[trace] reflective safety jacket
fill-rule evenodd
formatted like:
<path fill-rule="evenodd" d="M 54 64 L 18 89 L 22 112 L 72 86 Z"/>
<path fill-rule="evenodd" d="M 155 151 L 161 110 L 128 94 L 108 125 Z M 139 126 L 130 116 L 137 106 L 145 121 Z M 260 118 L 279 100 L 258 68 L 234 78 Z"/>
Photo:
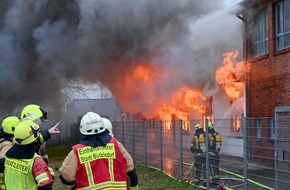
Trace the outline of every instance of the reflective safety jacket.
<path fill-rule="evenodd" d="M 47 173 L 48 172 L 41 173 L 36 176 L 34 176 L 33 172 L 34 162 L 36 158 L 40 157 L 39 155 L 35 153 L 33 157 L 30 159 L 17 159 L 6 157 L 5 162 L 5 168 L 4 172 L 6 188 L 8 190 L 36 190 L 38 189 L 38 185 L 50 179 L 50 178 Z"/>
<path fill-rule="evenodd" d="M 81 189 L 90 190 L 103 189 L 101 190 L 109 189 L 113 189 L 126 190 L 127 188 L 126 182 L 127 178 L 127 162 L 125 158 L 121 153 L 116 139 L 112 138 L 106 146 L 102 147 L 95 147 L 87 146 L 82 144 L 78 144 L 72 147 L 72 149 L 77 158 L 78 164 L 77 162 L 76 183 L 75 189 Z"/>
<path fill-rule="evenodd" d="M 197 155 L 201 155 L 205 153 L 206 149 L 205 134 L 203 133 L 199 133 L 201 134 L 194 134 L 196 135 L 192 138 L 191 143 L 191 144 L 190 148 L 192 153 Z"/>
<path fill-rule="evenodd" d="M 210 141 L 209 146 L 209 150 L 210 152 L 219 153 L 221 149 L 222 143 L 222 136 L 216 131 L 214 132 L 209 134 Z"/>

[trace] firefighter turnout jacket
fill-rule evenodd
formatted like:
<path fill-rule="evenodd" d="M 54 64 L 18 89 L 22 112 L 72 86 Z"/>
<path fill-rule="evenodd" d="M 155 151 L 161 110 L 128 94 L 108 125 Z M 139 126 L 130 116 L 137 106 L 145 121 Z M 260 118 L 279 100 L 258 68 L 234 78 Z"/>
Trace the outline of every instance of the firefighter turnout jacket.
<path fill-rule="evenodd" d="M 85 145 L 80 143 L 72 147 L 72 149 L 63 162 L 59 170 L 64 180 L 70 183 L 75 183 L 74 189 L 122 189 L 127 190 L 127 173 L 134 170 L 133 159 L 124 147 L 116 138 L 112 137 L 108 144 L 105 146 L 100 146 L 94 147 Z"/>
<path fill-rule="evenodd" d="M 195 134 L 192 139 L 191 142 L 190 148 L 192 153 L 196 155 L 200 155 L 205 153 L 206 149 L 205 138 L 205 134 L 201 133 L 202 134 Z"/>
<path fill-rule="evenodd" d="M 36 190 L 41 187 L 46 185 L 54 183 L 54 175 L 53 171 L 49 168 L 48 168 L 46 163 L 45 162 L 39 155 L 35 153 L 33 157 L 30 159 L 18 159 L 6 157 L 5 162 L 5 170 L 4 170 L 6 189 L 9 190 Z"/>
<path fill-rule="evenodd" d="M 218 132 L 214 130 L 209 130 L 209 140 L 210 138 L 209 145 L 209 152 L 211 152 L 215 154 L 219 154 L 220 150 L 221 150 L 222 142 L 222 137 L 219 132 Z"/>

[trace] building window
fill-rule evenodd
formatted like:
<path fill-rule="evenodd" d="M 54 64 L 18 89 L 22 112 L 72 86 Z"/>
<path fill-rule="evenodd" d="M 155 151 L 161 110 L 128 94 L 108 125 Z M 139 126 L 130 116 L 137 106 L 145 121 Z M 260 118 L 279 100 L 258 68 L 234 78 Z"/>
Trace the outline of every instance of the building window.
<path fill-rule="evenodd" d="M 266 9 L 265 9 L 260 12 L 257 15 L 254 19 L 254 32 L 252 38 L 252 55 L 255 57 L 269 53 L 268 52 L 268 30 L 267 13 Z"/>
<path fill-rule="evenodd" d="M 271 117 L 270 119 L 269 117 L 269 131 L 270 137 L 269 137 L 271 141 L 274 141 L 275 139 L 275 118 Z"/>
<path fill-rule="evenodd" d="M 276 50 L 281 50 L 290 47 L 290 0 L 284 0 L 275 5 L 275 14 L 276 32 Z"/>
<path fill-rule="evenodd" d="M 241 115 L 233 115 L 232 118 L 232 122 L 231 131 L 234 132 L 240 132 L 241 130 Z"/>
<path fill-rule="evenodd" d="M 261 119 L 257 118 L 256 117 L 255 121 L 256 135 L 257 141 L 261 141 Z"/>
<path fill-rule="evenodd" d="M 164 131 L 170 131 L 172 128 L 172 121 L 170 120 L 171 121 L 168 120 L 166 121 L 162 121 L 162 126 Z"/>
<path fill-rule="evenodd" d="M 184 118 L 181 123 L 182 127 L 182 134 L 189 134 L 190 130 L 190 126 L 189 113 L 186 113 L 184 116 Z"/>

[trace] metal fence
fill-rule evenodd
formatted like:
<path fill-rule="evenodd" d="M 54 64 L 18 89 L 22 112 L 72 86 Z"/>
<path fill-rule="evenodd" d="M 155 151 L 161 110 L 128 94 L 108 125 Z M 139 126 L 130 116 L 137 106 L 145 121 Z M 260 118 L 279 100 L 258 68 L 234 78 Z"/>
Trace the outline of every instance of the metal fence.
<path fill-rule="evenodd" d="M 258 118 L 247 118 L 241 119 L 241 128 L 236 128 L 236 121 L 223 119 L 214 121 L 216 130 L 221 133 L 223 139 L 223 143 L 221 151 L 221 159 L 220 164 L 221 178 L 230 189 L 282 189 L 280 190 L 290 189 L 289 159 L 290 115 L 286 112 L 277 110 L 275 117 Z M 124 145 L 135 161 L 145 165 L 154 167 L 180 180 L 193 180 L 194 168 L 191 170 L 192 163 L 194 162 L 194 157 L 189 148 L 191 139 L 194 134 L 194 126 L 201 121 L 187 121 L 188 125 L 185 129 L 185 121 L 174 121 L 169 124 L 165 122 L 150 120 L 151 121 L 133 122 L 122 122 L 114 123 L 113 131 L 116 138 Z"/>

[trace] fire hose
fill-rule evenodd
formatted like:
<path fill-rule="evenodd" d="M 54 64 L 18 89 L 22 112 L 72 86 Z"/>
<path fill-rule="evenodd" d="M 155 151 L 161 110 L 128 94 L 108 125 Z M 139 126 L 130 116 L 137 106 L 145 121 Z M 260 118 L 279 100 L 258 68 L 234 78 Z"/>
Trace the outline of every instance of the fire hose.
<path fill-rule="evenodd" d="M 234 190 L 228 187 L 223 184 L 219 184 L 218 188 L 221 190 Z M 174 180 L 182 182 L 181 181 L 181 180 L 178 179 L 167 173 L 163 171 L 162 172 L 163 174 Z M 161 171 L 160 170 L 160 169 L 156 167 L 151 166 L 146 166 L 149 168 L 151 168 L 157 170 Z M 206 187 L 197 186 L 200 188 L 204 189 L 205 188 L 206 190 Z M 182 181 L 184 182 L 186 181 L 184 180 Z M 193 162 L 192 166 L 194 164 Z M 191 167 L 192 169 L 194 168 L 192 167 Z"/>
<path fill-rule="evenodd" d="M 231 178 L 225 177 L 227 178 L 221 178 L 224 179 L 229 179 L 233 180 L 244 181 L 244 177 L 243 176 L 233 172 L 227 170 L 222 168 L 220 168 L 221 169 L 219 170 L 223 172 L 231 175 L 236 177 L 238 178 Z M 252 183 L 252 184 L 262 188 L 270 190 L 274 190 L 274 189 L 265 185 L 250 179 L 247 179 L 248 182 Z M 190 166 L 189 170 L 185 176 L 184 181 L 188 178 L 194 167 L 194 162 L 193 160 L 192 164 L 183 162 L 184 165 L 186 165 Z M 231 189 L 228 187 L 224 187 L 224 189 Z"/>

